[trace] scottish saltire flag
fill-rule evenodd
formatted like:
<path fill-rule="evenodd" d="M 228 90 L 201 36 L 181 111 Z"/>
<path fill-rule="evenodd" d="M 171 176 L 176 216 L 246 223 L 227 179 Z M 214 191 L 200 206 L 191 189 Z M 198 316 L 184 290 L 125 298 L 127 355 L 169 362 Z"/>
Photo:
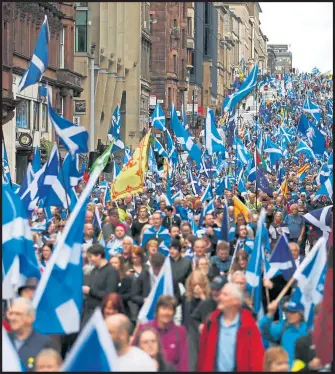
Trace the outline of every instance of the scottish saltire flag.
<path fill-rule="evenodd" d="M 217 172 L 217 169 L 212 160 L 208 158 L 204 159 L 203 158 L 200 165 L 200 169 L 199 173 L 202 177 L 206 177 L 212 179 Z"/>
<path fill-rule="evenodd" d="M 268 153 L 271 166 L 272 166 L 273 168 L 277 161 L 279 161 L 282 156 L 282 152 L 280 148 L 274 143 L 271 140 L 269 136 L 267 136 L 265 140 L 264 147 L 264 152 Z"/>
<path fill-rule="evenodd" d="M 127 147 L 125 147 L 124 155 L 123 160 L 123 166 L 124 166 L 128 163 L 131 158 L 131 153 L 129 148 Z"/>
<path fill-rule="evenodd" d="M 330 170 L 333 170 L 333 151 L 332 151 L 328 159 L 328 161 L 327 165 Z"/>
<path fill-rule="evenodd" d="M 331 174 L 329 178 L 323 183 L 319 189 L 315 194 L 313 201 L 322 196 L 323 195 L 327 196 L 328 197 L 332 200 L 333 192 L 333 174 Z"/>
<path fill-rule="evenodd" d="M 331 229 L 332 209 L 333 205 L 332 205 L 322 208 L 311 211 L 304 215 L 305 220 L 314 226 L 319 233 L 324 236 L 327 241 L 328 239 L 330 231 L 331 233 Z"/>
<path fill-rule="evenodd" d="M 214 197 L 212 200 L 208 202 L 208 203 L 204 208 L 202 212 L 202 217 L 205 217 L 207 213 L 208 214 L 213 213 L 215 209 L 214 202 Z"/>
<path fill-rule="evenodd" d="M 19 196 L 14 193 L 8 184 L 3 184 L 2 189 L 2 298 L 5 300 L 15 298 L 18 287 L 24 285 L 27 278 L 35 277 L 40 279 L 40 271 L 38 265 L 32 236 L 26 211 Z"/>
<path fill-rule="evenodd" d="M 160 156 L 168 158 L 168 155 L 164 148 L 159 141 L 155 138 L 154 143 L 154 151 L 158 153 Z"/>
<path fill-rule="evenodd" d="M 19 191 L 17 192 L 19 196 L 23 196 L 22 195 L 27 189 L 29 187 L 27 186 L 31 184 L 34 177 L 34 174 L 32 170 L 32 164 L 30 163 L 28 163 L 26 174 L 20 187 Z"/>
<path fill-rule="evenodd" d="M 304 103 L 303 107 L 303 111 L 310 114 L 316 121 L 318 123 L 320 122 L 321 118 L 321 110 L 318 105 L 312 102 L 310 98 L 311 97 L 307 97 Z"/>
<path fill-rule="evenodd" d="M 318 184 L 322 184 L 329 178 L 332 173 L 332 171 L 333 170 L 329 169 L 328 165 L 324 163 L 321 168 L 319 172 L 317 178 L 316 176 L 315 182 Z"/>
<path fill-rule="evenodd" d="M 160 105 L 158 104 L 156 104 L 151 118 L 152 120 L 152 124 L 153 128 L 155 128 L 161 131 L 166 131 L 165 116 L 164 112 Z"/>
<path fill-rule="evenodd" d="M 158 168 L 157 163 L 155 158 L 154 153 L 151 146 L 149 147 L 148 164 L 148 169 L 153 173 L 158 173 Z"/>
<path fill-rule="evenodd" d="M 13 344 L 11 341 L 5 328 L 2 325 L 2 358 L 3 356 L 2 365 L 2 371 L 5 372 L 21 372 L 25 371 L 24 365 L 23 365 Z"/>
<path fill-rule="evenodd" d="M 228 207 L 225 201 L 224 206 L 222 225 L 218 235 L 217 236 L 218 239 L 221 240 L 228 242 L 229 224 L 229 220 Z"/>
<path fill-rule="evenodd" d="M 259 218 L 257 226 L 256 235 L 253 249 L 250 256 L 246 271 L 247 290 L 252 296 L 253 302 L 254 312 L 257 313 L 261 310 L 261 293 L 262 281 L 261 277 L 262 267 L 262 238 L 266 212 L 262 208 Z"/>
<path fill-rule="evenodd" d="M 216 189 L 216 195 L 218 196 L 222 195 L 225 189 L 228 190 L 232 190 L 232 187 L 234 178 L 230 176 L 225 176 L 219 181 L 217 186 Z"/>
<path fill-rule="evenodd" d="M 282 275 L 286 281 L 290 280 L 296 270 L 296 266 L 291 251 L 289 247 L 287 238 L 283 233 L 278 240 L 274 249 L 273 250 L 269 260 L 270 267 L 270 271 L 266 275 L 267 278 L 270 279 L 277 275 L 282 274 Z"/>
<path fill-rule="evenodd" d="M 109 372 L 118 371 L 118 357 L 111 337 L 102 315 L 100 308 L 96 308 L 96 309 L 89 320 L 83 328 L 76 340 L 71 350 L 67 355 L 61 369 L 62 372 Z"/>
<path fill-rule="evenodd" d="M 207 110 L 207 114 L 205 126 L 205 139 L 206 149 L 208 153 L 210 156 L 215 152 L 221 152 L 225 157 L 225 152 L 226 152 L 221 136 L 220 136 L 216 127 L 215 120 L 215 115 L 213 110 L 209 108 Z"/>
<path fill-rule="evenodd" d="M 171 112 L 171 126 L 177 138 L 178 142 L 182 145 L 184 150 L 188 152 L 191 158 L 196 162 L 198 166 L 201 164 L 201 151 L 200 147 L 196 144 L 194 142 L 191 137 L 188 133 L 182 126 L 179 121 L 177 115 L 174 105 L 172 105 Z"/>
<path fill-rule="evenodd" d="M 323 296 L 327 263 L 327 256 L 326 241 L 323 237 L 318 239 L 318 240 L 312 249 L 307 255 L 296 271 L 293 276 L 297 281 L 297 286 L 291 297 L 291 301 L 303 303 L 304 307 L 304 314 L 305 320 L 309 328 L 313 326 L 314 310 L 314 306 L 318 304 L 322 301 Z"/>
<path fill-rule="evenodd" d="M 237 154 L 239 161 L 246 165 L 247 165 L 249 159 L 251 159 L 251 157 L 250 153 L 246 147 L 241 141 L 241 140 L 236 137 L 235 136 L 233 144 L 233 148 Z"/>
<path fill-rule="evenodd" d="M 166 129 L 167 141 L 167 150 L 169 162 L 170 160 L 174 163 L 172 164 L 177 164 L 178 162 L 178 155 L 174 142 L 170 133 L 168 129 Z"/>
<path fill-rule="evenodd" d="M 112 178 L 114 182 L 115 180 L 119 174 L 120 174 L 121 170 L 117 163 L 115 162 L 115 158 L 113 161 L 113 174 Z"/>
<path fill-rule="evenodd" d="M 193 175 L 192 171 L 190 169 L 189 171 L 189 179 L 194 195 L 200 195 L 202 191 L 203 187 L 196 175 Z"/>
<path fill-rule="evenodd" d="M 78 201 L 65 226 L 62 234 L 59 238 L 55 248 L 36 290 L 33 302 L 36 309 L 36 319 L 34 327 L 39 332 L 43 334 L 67 334 L 79 332 L 83 300 L 82 288 L 83 284 L 82 254 L 83 230 L 85 222 L 86 206 L 89 198 L 99 176 L 107 164 L 111 150 L 113 145 L 113 141 L 93 165 L 89 180 Z"/>
<path fill-rule="evenodd" d="M 171 198 L 173 203 L 176 199 L 183 199 L 184 197 L 184 196 L 181 190 L 178 190 Z"/>
<path fill-rule="evenodd" d="M 140 311 L 138 316 L 138 320 L 143 323 L 153 320 L 155 316 L 156 311 L 156 307 L 158 299 L 163 295 L 167 295 L 174 296 L 173 280 L 172 273 L 171 264 L 169 256 L 165 260 L 164 264 L 153 287 L 152 288 L 148 297 L 146 301 L 143 305 Z"/>
<path fill-rule="evenodd" d="M 27 70 L 24 74 L 18 86 L 18 94 L 27 87 L 39 82 L 41 79 L 47 67 L 48 63 L 48 44 L 50 39 L 50 35 L 47 17 L 46 14 L 41 28 L 36 44 L 29 68 Z"/>
<path fill-rule="evenodd" d="M 120 109 L 119 105 L 117 105 L 112 116 L 111 125 L 108 134 L 108 138 L 111 142 L 113 139 L 114 141 L 112 152 L 116 151 L 120 149 L 124 149 L 124 144 L 122 140 L 120 138 L 121 116 Z"/>
<path fill-rule="evenodd" d="M 207 200 L 212 200 L 214 197 L 212 187 L 210 183 L 209 183 L 206 188 L 201 198 L 201 202 L 203 203 Z"/>
<path fill-rule="evenodd" d="M 313 160 L 316 158 L 314 153 L 312 149 L 302 140 L 300 138 L 300 140 L 297 146 L 296 150 L 296 154 L 302 153 L 306 155 L 308 158 L 308 159 L 312 161 Z"/>
<path fill-rule="evenodd" d="M 322 155 L 326 149 L 326 145 L 324 136 L 322 134 L 318 128 L 311 122 L 308 119 L 304 114 L 302 114 L 299 121 L 298 130 L 301 133 L 306 136 L 309 145 L 314 152 L 315 154 Z"/>
<path fill-rule="evenodd" d="M 3 183 L 10 183 L 11 179 L 10 171 L 9 167 L 8 158 L 4 141 L 2 143 L 2 179 Z"/>
<path fill-rule="evenodd" d="M 248 76 L 244 81 L 240 88 L 237 92 L 235 92 L 226 98 L 223 104 L 223 110 L 226 112 L 230 111 L 241 101 L 256 87 L 257 81 L 258 69 L 258 65 L 255 65 L 252 70 Z"/>
<path fill-rule="evenodd" d="M 32 170 L 34 174 L 38 172 L 41 168 L 41 161 L 40 150 L 38 146 L 36 146 L 34 152 L 34 154 L 32 162 Z"/>
<path fill-rule="evenodd" d="M 166 246 L 169 247 L 171 240 L 169 232 L 170 231 L 163 226 L 161 226 L 159 230 L 155 232 L 154 226 L 149 228 L 144 232 L 141 244 L 141 247 L 144 247 L 149 240 L 153 238 L 155 238 L 159 241 L 164 241 Z"/>
<path fill-rule="evenodd" d="M 52 180 L 48 194 L 44 203 L 45 206 L 55 206 L 63 208 L 72 211 L 77 201 L 77 197 L 74 189 L 77 185 L 80 178 L 80 174 L 77 169 L 76 162 L 76 158 L 68 153 L 65 157 L 61 168 L 59 172 L 57 178 Z"/>
<path fill-rule="evenodd" d="M 55 131 L 64 147 L 72 154 L 79 153 L 87 153 L 89 150 L 87 145 L 88 141 L 88 133 L 84 127 L 76 125 L 64 118 L 58 115 L 52 107 L 51 102 L 50 95 L 48 98 L 48 107 L 49 117 L 54 127 Z"/>

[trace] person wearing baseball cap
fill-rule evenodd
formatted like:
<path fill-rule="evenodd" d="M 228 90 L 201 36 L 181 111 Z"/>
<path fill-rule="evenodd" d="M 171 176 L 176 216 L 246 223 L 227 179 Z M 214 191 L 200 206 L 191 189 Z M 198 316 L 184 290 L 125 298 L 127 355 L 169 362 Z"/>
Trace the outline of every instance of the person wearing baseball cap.
<path fill-rule="evenodd" d="M 286 319 L 284 320 L 274 322 L 273 318 L 278 307 L 279 302 L 275 300 L 268 305 L 268 313 L 260 320 L 259 327 L 262 335 L 272 343 L 282 346 L 287 352 L 289 356 L 289 364 L 291 368 L 294 361 L 295 351 L 295 346 L 297 339 L 308 334 L 308 328 L 306 323 L 304 320 L 304 306 L 301 302 L 297 301 L 291 299 L 288 303 L 284 304 L 284 308 Z"/>

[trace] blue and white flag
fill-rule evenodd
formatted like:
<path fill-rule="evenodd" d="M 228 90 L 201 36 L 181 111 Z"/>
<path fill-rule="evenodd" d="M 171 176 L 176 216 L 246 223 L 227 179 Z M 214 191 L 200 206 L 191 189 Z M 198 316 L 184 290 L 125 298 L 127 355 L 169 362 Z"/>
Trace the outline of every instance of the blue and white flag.
<path fill-rule="evenodd" d="M 328 160 L 328 164 L 327 164 L 329 169 L 332 170 L 333 170 L 333 150 L 330 155 Z"/>
<path fill-rule="evenodd" d="M 274 143 L 272 141 L 269 136 L 266 136 L 265 142 L 264 145 L 264 152 L 268 153 L 271 166 L 274 167 L 277 161 L 279 161 L 282 156 L 282 152 L 280 148 Z"/>
<path fill-rule="evenodd" d="M 174 165 L 178 163 L 178 153 L 175 146 L 174 142 L 170 133 L 168 129 L 166 129 L 167 143 L 167 150 L 169 161 L 172 161 Z"/>
<path fill-rule="evenodd" d="M 155 138 L 154 143 L 154 151 L 158 153 L 160 156 L 168 158 L 168 155 L 164 148 L 159 141 Z"/>
<path fill-rule="evenodd" d="M 247 165 L 249 159 L 251 159 L 251 157 L 250 153 L 247 148 L 241 141 L 239 138 L 235 137 L 234 140 L 233 144 L 233 148 L 237 154 L 239 161 L 246 165 Z"/>
<path fill-rule="evenodd" d="M 115 158 L 113 161 L 113 172 L 112 179 L 114 182 L 119 174 L 120 174 L 121 170 L 117 163 L 115 162 Z"/>
<path fill-rule="evenodd" d="M 120 109 L 119 105 L 117 105 L 112 116 L 112 118 L 110 128 L 108 133 L 108 137 L 109 141 L 114 141 L 112 149 L 112 152 L 116 151 L 120 149 L 124 149 L 124 144 L 122 140 L 120 138 L 121 116 Z"/>
<path fill-rule="evenodd" d="M 183 199 L 184 197 L 184 196 L 181 190 L 178 190 L 171 198 L 173 203 L 176 199 Z"/>
<path fill-rule="evenodd" d="M 229 220 L 228 207 L 225 201 L 224 206 L 224 208 L 222 224 L 219 234 L 217 237 L 220 241 L 221 240 L 228 242 L 229 224 Z"/>
<path fill-rule="evenodd" d="M 254 244 L 254 248 L 249 259 L 246 271 L 247 290 L 252 296 L 253 302 L 254 312 L 257 313 L 261 310 L 261 293 L 262 281 L 261 277 L 262 265 L 262 250 L 263 252 L 262 243 L 263 229 L 265 220 L 265 216 L 266 212 L 262 208 L 259 218 L 257 226 L 256 236 Z"/>
<path fill-rule="evenodd" d="M 304 112 L 308 113 L 315 119 L 317 123 L 319 123 L 321 119 L 321 110 L 318 105 L 312 102 L 310 98 L 311 97 L 307 97 L 304 103 L 303 110 Z"/>
<path fill-rule="evenodd" d="M 128 163 L 131 158 L 131 152 L 129 148 L 127 147 L 125 147 L 124 151 L 123 166 L 124 166 Z"/>
<path fill-rule="evenodd" d="M 2 189 L 2 274 L 2 298 L 5 300 L 15 298 L 18 287 L 24 285 L 27 278 L 40 278 L 40 273 L 35 252 L 34 243 L 32 239 L 32 235 L 26 211 L 19 196 L 14 193 L 8 184 L 3 184 Z"/>
<path fill-rule="evenodd" d="M 324 195 L 330 198 L 330 200 L 332 200 L 333 192 L 333 174 L 331 174 L 329 178 L 322 184 L 318 191 L 317 190 L 314 196 L 313 201 Z"/>
<path fill-rule="evenodd" d="M 207 114 L 205 126 L 205 141 L 206 149 L 208 153 L 210 156 L 215 152 L 220 152 L 225 156 L 226 151 L 221 137 L 218 132 L 215 122 L 215 115 L 213 110 L 208 107 L 207 112 Z"/>
<path fill-rule="evenodd" d="M 158 168 L 157 163 L 155 158 L 154 153 L 151 146 L 149 147 L 148 162 L 148 168 L 154 175 L 154 173 L 158 173 Z"/>
<path fill-rule="evenodd" d="M 269 263 L 271 267 L 269 271 L 265 275 L 267 279 L 270 279 L 277 275 L 282 274 L 282 275 L 286 281 L 290 280 L 296 270 L 296 266 L 291 251 L 289 247 L 287 238 L 283 233 L 279 238 L 274 249 L 273 250 L 269 260 Z"/>
<path fill-rule="evenodd" d="M 321 168 L 315 180 L 316 183 L 318 184 L 322 184 L 329 178 L 332 173 L 332 170 L 329 169 L 328 165 L 324 163 Z"/>
<path fill-rule="evenodd" d="M 316 158 L 314 153 L 312 149 L 302 140 L 300 138 L 300 140 L 297 146 L 296 150 L 296 154 L 301 153 L 305 154 L 308 158 L 308 159 L 312 161 L 313 160 Z"/>
<path fill-rule="evenodd" d="M 93 189 L 105 165 L 102 161 L 96 165 L 91 174 L 89 180 L 78 201 L 68 219 L 62 234 L 59 238 L 56 246 L 36 290 L 33 302 L 36 309 L 36 316 L 35 327 L 37 331 L 43 334 L 67 334 L 79 332 L 83 301 L 83 295 L 82 291 L 83 281 L 82 256 L 83 231 L 85 222 L 86 208 L 87 203 Z"/>
<path fill-rule="evenodd" d="M 300 118 L 298 128 L 297 128 L 299 132 L 306 136 L 309 145 L 315 154 L 320 155 L 322 155 L 326 149 L 326 144 L 324 136 L 322 134 L 318 128 L 311 122 L 308 119 L 303 113 Z"/>
<path fill-rule="evenodd" d="M 11 179 L 10 171 L 9 166 L 7 153 L 4 141 L 2 143 L 2 182 L 5 183 L 10 183 Z"/>
<path fill-rule="evenodd" d="M 202 214 L 203 218 L 204 217 L 208 214 L 210 214 L 214 212 L 215 208 L 214 203 L 214 199 L 212 199 L 204 208 Z"/>
<path fill-rule="evenodd" d="M 156 104 L 152 116 L 152 126 L 158 130 L 162 131 L 166 131 L 165 116 L 164 112 L 160 105 L 158 104 Z"/>
<path fill-rule="evenodd" d="M 328 240 L 329 234 L 331 231 L 331 227 L 332 209 L 333 205 L 331 205 L 323 208 L 317 209 L 309 212 L 304 215 L 305 220 L 314 226 L 319 233 L 324 236 L 326 240 Z"/>
<path fill-rule="evenodd" d="M 214 197 L 214 196 L 211 184 L 209 183 L 206 188 L 201 198 L 201 202 L 203 203 L 207 200 L 209 200 L 209 201 L 213 199 Z"/>
<path fill-rule="evenodd" d="M 163 226 L 161 226 L 159 230 L 155 231 L 154 227 L 151 227 L 146 230 L 145 231 L 142 238 L 141 247 L 145 247 L 146 243 L 151 239 L 154 238 L 158 240 L 159 241 L 164 241 L 166 246 L 169 247 L 171 240 L 170 234 L 168 229 L 167 229 Z"/>
<path fill-rule="evenodd" d="M 202 193 L 203 187 L 196 175 L 193 175 L 192 171 L 190 169 L 189 171 L 189 179 L 194 195 L 199 195 Z"/>
<path fill-rule="evenodd" d="M 182 126 L 177 116 L 177 114 L 174 105 L 172 105 L 171 112 L 171 126 L 177 138 L 178 142 L 182 145 L 184 150 L 188 152 L 191 158 L 196 162 L 198 166 L 200 166 L 202 157 L 200 147 L 195 143 L 194 142 L 191 137 L 188 133 Z"/>
<path fill-rule="evenodd" d="M 13 344 L 9 337 L 7 332 L 3 326 L 2 327 L 2 358 L 3 356 L 2 365 L 2 371 L 5 372 L 21 372 L 25 371 L 25 369 Z"/>
<path fill-rule="evenodd" d="M 102 315 L 100 308 L 96 308 L 96 309 L 89 320 L 83 328 L 76 340 L 71 350 L 67 355 L 61 369 L 62 372 L 111 372 L 118 371 L 118 357 L 111 337 Z"/>
<path fill-rule="evenodd" d="M 40 151 L 38 146 L 36 146 L 34 152 L 34 154 L 31 166 L 32 166 L 32 170 L 35 175 L 39 170 L 40 170 L 42 166 L 41 165 L 41 160 Z"/>
<path fill-rule="evenodd" d="M 174 296 L 173 280 L 172 273 L 171 264 L 169 256 L 167 256 L 163 266 L 154 285 L 151 290 L 149 295 L 146 301 L 143 305 L 138 315 L 138 319 L 141 323 L 145 323 L 154 319 L 156 310 L 156 306 L 159 299 L 162 295 L 167 295 Z"/>
<path fill-rule="evenodd" d="M 72 155 L 76 153 L 87 153 L 89 150 L 87 145 L 88 141 L 88 133 L 84 127 L 76 125 L 65 118 L 58 115 L 52 107 L 51 102 L 50 95 L 48 101 L 48 105 L 49 117 L 54 127 L 56 134 L 58 135 L 61 142 L 64 146 Z"/>
<path fill-rule="evenodd" d="M 183 127 L 184 127 L 186 131 L 187 129 L 188 131 L 189 127 L 187 120 L 187 116 L 186 112 L 184 108 L 184 104 L 182 103 L 181 111 L 182 115 L 182 121 Z"/>
<path fill-rule="evenodd" d="M 18 192 L 18 195 L 21 197 L 25 192 L 28 188 L 28 187 L 32 182 L 34 178 L 34 174 L 32 169 L 32 165 L 33 164 L 29 163 L 28 164 L 25 177 L 24 178 L 22 183 Z"/>
<path fill-rule="evenodd" d="M 226 98 L 223 104 L 224 113 L 225 112 L 230 111 L 240 102 L 255 88 L 257 84 L 258 66 L 259 65 L 255 65 L 250 73 L 243 83 L 240 88 L 237 92 L 235 92 Z"/>
<path fill-rule="evenodd" d="M 297 281 L 297 286 L 291 298 L 292 301 L 302 303 L 304 306 L 304 314 L 305 320 L 309 328 L 313 326 L 314 310 L 314 306 L 319 304 L 322 300 L 324 291 L 325 278 L 327 265 L 327 256 L 326 241 L 323 237 L 318 239 L 318 240 L 312 249 L 307 255 L 296 271 L 293 276 Z"/>
<path fill-rule="evenodd" d="M 39 82 L 41 79 L 48 65 L 48 44 L 50 40 L 50 35 L 47 16 L 45 15 L 44 21 L 41 28 L 36 44 L 33 56 L 29 67 L 24 74 L 18 86 L 18 94 L 27 87 Z"/>

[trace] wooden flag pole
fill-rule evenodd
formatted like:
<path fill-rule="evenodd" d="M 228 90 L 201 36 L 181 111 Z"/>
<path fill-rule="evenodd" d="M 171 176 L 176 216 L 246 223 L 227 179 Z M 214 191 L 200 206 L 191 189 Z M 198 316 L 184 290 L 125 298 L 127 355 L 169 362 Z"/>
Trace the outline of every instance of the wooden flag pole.
<path fill-rule="evenodd" d="M 282 290 L 275 300 L 277 303 L 284 297 L 291 286 L 295 280 L 296 279 L 292 276 L 291 278 Z"/>

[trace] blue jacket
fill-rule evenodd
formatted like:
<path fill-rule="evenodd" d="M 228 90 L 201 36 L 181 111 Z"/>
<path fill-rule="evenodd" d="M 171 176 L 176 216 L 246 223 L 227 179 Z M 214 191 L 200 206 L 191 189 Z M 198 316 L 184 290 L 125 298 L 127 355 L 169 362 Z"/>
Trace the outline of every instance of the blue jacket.
<path fill-rule="evenodd" d="M 298 328 L 288 324 L 285 320 L 273 322 L 273 318 L 269 318 L 266 314 L 259 323 L 259 327 L 262 335 L 268 338 L 269 337 L 273 340 L 278 342 L 287 352 L 289 356 L 289 364 L 291 368 L 294 360 L 295 350 L 295 344 L 297 339 L 308 334 L 308 330 L 306 322 L 302 322 Z"/>

